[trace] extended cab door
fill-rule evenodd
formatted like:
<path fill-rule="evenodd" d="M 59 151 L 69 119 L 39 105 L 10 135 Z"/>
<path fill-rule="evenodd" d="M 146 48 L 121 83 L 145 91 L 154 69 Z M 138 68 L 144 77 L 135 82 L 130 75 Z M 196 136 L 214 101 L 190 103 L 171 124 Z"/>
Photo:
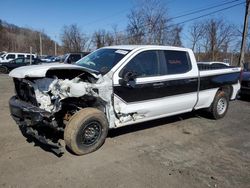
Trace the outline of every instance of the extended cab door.
<path fill-rule="evenodd" d="M 197 100 L 198 80 L 198 73 L 197 66 L 193 67 L 188 52 L 176 50 L 145 50 L 139 52 L 127 61 L 114 75 L 114 106 L 117 114 L 130 114 L 133 118 L 128 122 L 124 122 L 125 124 L 159 118 L 192 110 Z"/>

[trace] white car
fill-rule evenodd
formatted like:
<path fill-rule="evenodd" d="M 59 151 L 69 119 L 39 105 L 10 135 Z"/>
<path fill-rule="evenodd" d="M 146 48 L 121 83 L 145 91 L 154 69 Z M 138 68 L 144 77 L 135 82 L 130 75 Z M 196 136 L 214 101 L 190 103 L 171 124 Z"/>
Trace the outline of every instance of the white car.
<path fill-rule="evenodd" d="M 240 87 L 239 79 L 241 69 L 237 67 L 229 67 L 221 69 L 213 68 L 206 69 L 206 67 L 199 68 L 192 50 L 184 48 L 161 46 L 146 46 L 114 46 L 101 48 L 79 60 L 74 64 L 53 64 L 28 66 L 15 69 L 8 74 L 14 79 L 16 94 L 9 101 L 11 115 L 18 123 L 23 133 L 33 136 L 43 143 L 50 144 L 55 152 L 59 152 L 60 144 L 55 141 L 58 139 L 54 132 L 63 132 L 66 146 L 77 155 L 83 155 L 97 150 L 104 142 L 109 130 L 115 128 L 192 111 L 199 109 L 208 109 L 214 119 L 225 117 L 229 104 L 229 100 L 235 99 Z M 54 130 L 51 138 L 45 136 L 45 130 Z"/>
<path fill-rule="evenodd" d="M 3 54 L 0 58 L 0 63 L 5 63 L 9 62 L 14 59 L 19 58 L 30 58 L 30 53 L 16 53 L 12 52 L 11 54 L 10 52 L 8 53 Z M 36 54 L 32 54 L 32 57 L 33 59 L 37 57 L 37 56 Z"/>

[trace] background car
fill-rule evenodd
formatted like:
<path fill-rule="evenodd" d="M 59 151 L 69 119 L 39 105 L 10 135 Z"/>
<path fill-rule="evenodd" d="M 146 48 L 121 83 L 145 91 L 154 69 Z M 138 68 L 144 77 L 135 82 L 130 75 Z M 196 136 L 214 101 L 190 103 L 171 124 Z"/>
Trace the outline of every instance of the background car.
<path fill-rule="evenodd" d="M 72 64 L 76 62 L 82 58 L 83 57 L 89 54 L 91 52 L 78 52 L 76 53 L 68 53 L 63 56 L 62 57 L 60 61 L 61 62 L 63 63 Z"/>
<path fill-rule="evenodd" d="M 10 53 L 6 53 L 2 55 L 1 54 L 0 61 L 2 63 L 4 63 L 9 62 L 17 58 L 30 58 L 30 53 L 22 53 L 8 52 Z M 37 58 L 37 55 L 36 54 L 32 54 L 32 58 Z"/>
<path fill-rule="evenodd" d="M 198 66 L 200 64 L 204 65 L 208 65 L 220 68 L 221 67 L 227 67 L 231 65 L 229 63 L 214 61 L 210 61 L 212 62 L 197 62 Z"/>
<path fill-rule="evenodd" d="M 244 67 L 241 77 L 241 86 L 240 95 L 243 96 L 250 95 L 250 63 L 246 63 L 245 62 Z"/>
<path fill-rule="evenodd" d="M 32 58 L 32 62 L 30 64 L 30 58 L 17 58 L 9 62 L 5 63 L 0 63 L 0 73 L 4 73 L 5 74 L 18 67 L 25 66 L 32 64 L 34 65 L 35 64 L 40 64 L 43 62 L 40 59 L 36 58 Z"/>

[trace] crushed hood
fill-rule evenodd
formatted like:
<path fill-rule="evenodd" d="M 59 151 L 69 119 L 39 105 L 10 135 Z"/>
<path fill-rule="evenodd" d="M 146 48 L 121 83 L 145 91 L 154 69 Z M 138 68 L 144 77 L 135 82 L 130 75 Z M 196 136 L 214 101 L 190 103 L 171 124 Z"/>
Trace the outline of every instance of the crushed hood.
<path fill-rule="evenodd" d="M 13 70 L 9 73 L 10 78 L 11 77 L 18 78 L 33 77 L 37 77 L 37 78 L 41 77 L 45 77 L 48 70 L 54 70 L 73 69 L 86 71 L 93 75 L 95 78 L 96 76 L 96 75 L 92 73 L 85 68 L 80 66 L 70 64 L 54 63 L 47 63 L 49 64 L 33 65 L 20 67 Z"/>

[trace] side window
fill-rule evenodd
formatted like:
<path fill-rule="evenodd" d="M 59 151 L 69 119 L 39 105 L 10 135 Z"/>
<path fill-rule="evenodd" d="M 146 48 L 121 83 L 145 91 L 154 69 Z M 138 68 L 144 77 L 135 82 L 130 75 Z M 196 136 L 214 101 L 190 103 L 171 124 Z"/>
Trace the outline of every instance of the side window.
<path fill-rule="evenodd" d="M 158 53 L 156 50 L 152 50 L 150 51 L 146 51 L 142 52 L 134 57 L 123 69 L 120 74 L 122 74 L 122 73 L 124 70 L 136 72 L 137 77 L 142 77 L 155 76 L 159 75 L 159 64 Z M 122 75 L 118 75 L 120 76 Z"/>
<path fill-rule="evenodd" d="M 191 68 L 191 64 L 190 60 L 189 55 L 187 52 L 183 51 L 179 51 L 167 50 L 168 51 L 164 51 L 166 63 L 167 69 L 167 74 L 179 74 L 188 72 Z"/>
<path fill-rule="evenodd" d="M 25 56 L 20 54 L 19 53 L 18 58 L 24 58 Z"/>
<path fill-rule="evenodd" d="M 24 59 L 22 58 L 18 58 L 20 59 L 16 59 L 15 63 L 24 63 Z"/>
<path fill-rule="evenodd" d="M 79 54 L 72 54 L 71 56 L 70 54 L 69 60 L 70 58 L 70 62 L 73 62 L 71 63 L 78 61 L 80 58 L 81 60 L 81 55 Z"/>
<path fill-rule="evenodd" d="M 6 59 L 15 59 L 15 54 L 8 54 L 6 57 Z"/>

